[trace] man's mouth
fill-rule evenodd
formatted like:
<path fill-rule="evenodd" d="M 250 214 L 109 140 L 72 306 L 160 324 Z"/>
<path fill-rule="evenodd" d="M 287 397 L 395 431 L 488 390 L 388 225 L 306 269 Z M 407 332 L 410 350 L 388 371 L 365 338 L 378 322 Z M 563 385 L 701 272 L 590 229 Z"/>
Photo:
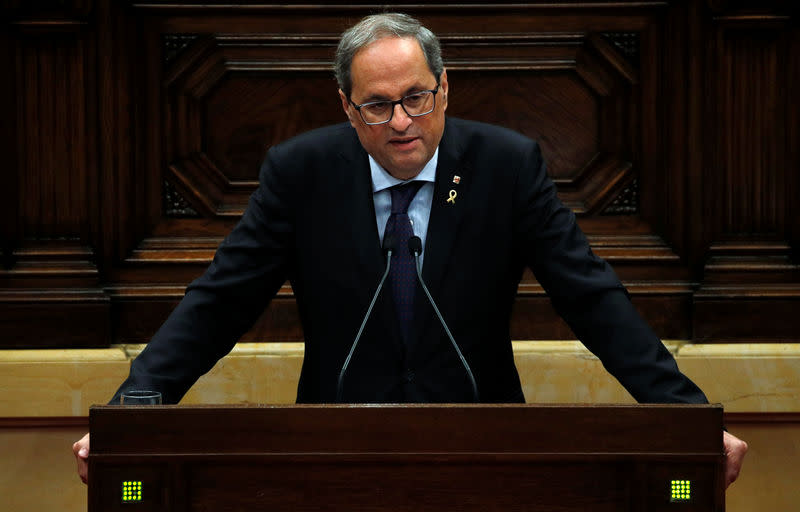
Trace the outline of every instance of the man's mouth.
<path fill-rule="evenodd" d="M 406 149 L 412 147 L 419 137 L 395 137 L 389 140 L 390 144 L 399 149 Z"/>

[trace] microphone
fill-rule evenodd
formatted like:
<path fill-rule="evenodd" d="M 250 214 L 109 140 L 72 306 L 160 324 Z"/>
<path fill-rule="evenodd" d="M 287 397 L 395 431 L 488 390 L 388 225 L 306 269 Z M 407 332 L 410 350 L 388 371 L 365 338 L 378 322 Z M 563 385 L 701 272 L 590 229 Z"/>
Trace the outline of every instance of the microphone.
<path fill-rule="evenodd" d="M 432 307 L 461 361 L 472 387 L 474 401 L 479 403 L 479 395 L 475 379 L 470 367 L 450 331 L 427 287 L 421 275 L 421 267 L 419 257 L 422 251 L 422 244 L 421 240 L 418 236 L 414 236 L 409 239 L 408 245 L 410 253 L 414 257 L 417 276 L 420 283 Z"/>
<path fill-rule="evenodd" d="M 395 249 L 396 241 L 392 235 L 384 235 L 383 250 L 386 254 L 387 261 L 385 270 L 372 299 L 348 354 L 339 374 L 337 385 L 336 403 L 340 403 L 343 390 L 343 379 L 352 357 L 379 295 L 383 287 L 391 266 L 392 253 Z"/>

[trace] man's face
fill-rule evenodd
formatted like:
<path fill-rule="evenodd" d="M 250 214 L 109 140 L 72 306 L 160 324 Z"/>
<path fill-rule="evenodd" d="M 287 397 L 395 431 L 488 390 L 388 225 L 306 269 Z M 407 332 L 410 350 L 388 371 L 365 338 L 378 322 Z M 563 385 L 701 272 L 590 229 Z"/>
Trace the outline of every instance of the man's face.
<path fill-rule="evenodd" d="M 394 177 L 404 180 L 415 177 L 432 157 L 439 143 L 443 133 L 448 88 L 446 72 L 442 72 L 434 111 L 422 117 L 409 117 L 399 104 L 395 106 L 391 122 L 379 125 L 366 125 L 358 112 L 348 101 L 343 92 L 339 91 L 342 105 L 364 148 L 382 167 Z M 413 38 L 385 37 L 356 52 L 351 65 L 352 84 L 351 99 L 354 104 L 385 100 L 396 100 L 415 92 L 434 89 L 436 85 L 436 78 L 429 68 L 419 43 Z"/>

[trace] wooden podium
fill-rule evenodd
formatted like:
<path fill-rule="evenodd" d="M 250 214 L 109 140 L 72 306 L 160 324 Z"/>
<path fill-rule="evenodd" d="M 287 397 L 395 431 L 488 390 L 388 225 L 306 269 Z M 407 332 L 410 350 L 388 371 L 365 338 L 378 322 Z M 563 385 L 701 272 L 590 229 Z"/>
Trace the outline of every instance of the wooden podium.
<path fill-rule="evenodd" d="M 724 460 L 722 440 L 722 407 L 709 405 L 565 406 L 519 405 L 328 405 L 324 406 L 137 406 L 95 406 L 90 409 L 91 445 L 89 495 L 89 511 L 395 511 L 724 511 Z"/>

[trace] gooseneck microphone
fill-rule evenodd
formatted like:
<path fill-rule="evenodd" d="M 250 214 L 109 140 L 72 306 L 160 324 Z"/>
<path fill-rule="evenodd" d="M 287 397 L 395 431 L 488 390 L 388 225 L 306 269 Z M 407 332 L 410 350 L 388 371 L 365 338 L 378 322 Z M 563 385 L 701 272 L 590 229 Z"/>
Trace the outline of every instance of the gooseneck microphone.
<path fill-rule="evenodd" d="M 396 242 L 392 235 L 384 235 L 383 250 L 386 254 L 386 268 L 376 290 L 348 354 L 339 374 L 337 386 L 336 402 L 340 404 L 343 390 L 343 379 L 351 359 L 376 302 L 383 287 L 391 266 L 392 254 L 395 249 Z"/>
<path fill-rule="evenodd" d="M 421 275 L 421 267 L 419 257 L 422 251 L 422 245 L 421 240 L 418 236 L 414 236 L 409 239 L 408 247 L 411 254 L 415 260 L 416 271 L 419 282 L 440 322 L 460 359 L 472 386 L 473 396 L 475 403 L 479 402 L 479 396 L 477 386 L 471 368 L 462 353 L 428 289 Z"/>

